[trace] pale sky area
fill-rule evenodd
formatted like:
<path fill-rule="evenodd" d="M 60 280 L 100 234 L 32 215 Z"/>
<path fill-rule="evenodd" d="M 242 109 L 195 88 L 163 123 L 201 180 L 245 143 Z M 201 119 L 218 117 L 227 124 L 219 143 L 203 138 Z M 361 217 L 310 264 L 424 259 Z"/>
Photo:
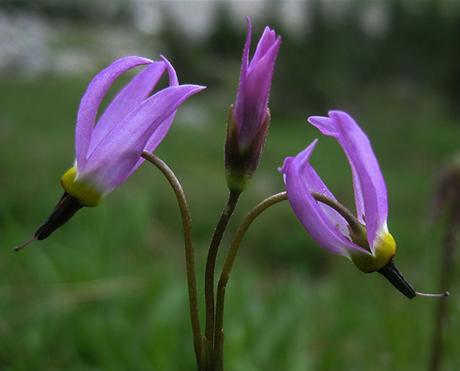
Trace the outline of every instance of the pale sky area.
<path fill-rule="evenodd" d="M 173 0 L 169 2 L 153 0 L 137 0 L 137 22 L 141 31 L 154 33 L 161 28 L 162 22 L 161 12 L 166 8 L 171 15 L 177 20 L 177 24 L 181 27 L 188 33 L 190 37 L 200 37 L 206 34 L 213 25 L 218 7 L 224 3 L 228 6 L 230 20 L 238 25 L 246 22 L 244 17 L 249 16 L 257 20 L 261 20 L 265 17 L 266 6 L 269 0 L 252 0 L 248 1 L 234 0 L 210 0 L 206 1 L 200 0 Z M 308 6 L 309 0 L 285 0 L 279 2 L 279 15 L 284 26 L 290 31 L 294 33 L 301 31 L 308 26 Z M 333 0 L 338 1 L 348 2 L 348 0 Z"/>
<path fill-rule="evenodd" d="M 167 8 L 169 13 L 177 20 L 177 24 L 181 27 L 193 38 L 205 35 L 209 30 L 214 22 L 217 8 L 224 3 L 229 7 L 229 16 L 236 25 L 243 23 L 246 16 L 250 16 L 256 20 L 263 20 L 266 15 L 266 7 L 268 3 L 278 2 L 280 20 L 288 31 L 294 34 L 308 29 L 310 24 L 309 15 L 309 7 L 314 0 L 185 0 L 134 0 L 136 6 L 137 24 L 140 30 L 147 33 L 154 33 L 162 27 L 162 11 Z M 358 9 L 362 30 L 371 35 L 376 36 L 387 30 L 388 16 L 387 8 L 391 2 L 384 0 L 363 0 L 358 2 L 360 7 Z M 323 10 L 327 15 L 327 19 L 333 22 L 347 13 L 353 4 L 355 12 L 356 7 L 352 0 L 321 0 Z M 460 1 L 456 0 L 438 0 L 448 17 L 452 7 L 460 6 Z M 406 7 L 417 12 L 419 0 L 402 0 Z"/>
<path fill-rule="evenodd" d="M 254 32 L 261 32 L 261 28 L 272 19 L 273 3 L 276 3 L 278 20 L 283 26 L 283 32 L 295 37 L 310 29 L 312 25 L 312 6 L 318 0 L 142 0 L 130 0 L 130 10 L 134 16 L 133 22 L 125 27 L 98 27 L 92 31 L 95 25 L 85 26 L 86 37 L 91 36 L 90 43 L 77 44 L 80 37 L 74 38 L 73 34 L 82 32 L 75 25 L 51 21 L 38 13 L 28 10 L 23 12 L 7 13 L 0 11 L 0 72 L 19 71 L 32 75 L 48 71 L 68 73 L 89 69 L 99 59 L 104 60 L 122 54 L 151 53 L 155 46 L 154 41 L 148 45 L 144 42 L 145 38 L 156 41 L 155 36 L 162 29 L 166 22 L 170 22 L 191 39 L 199 39 L 209 34 L 219 20 L 217 16 L 223 4 L 227 8 L 229 21 L 238 29 L 246 29 L 246 16 L 252 17 L 256 27 Z M 338 22 L 351 12 L 358 17 L 358 21 L 363 32 L 372 37 L 382 37 L 389 28 L 389 0 L 320 0 L 324 20 L 331 23 Z M 452 8 L 460 5 L 459 0 L 439 0 L 446 17 L 453 13 Z M 403 4 L 411 11 L 418 12 L 418 0 L 406 0 Z M 123 5 L 125 0 L 115 0 L 111 3 L 114 7 Z"/>

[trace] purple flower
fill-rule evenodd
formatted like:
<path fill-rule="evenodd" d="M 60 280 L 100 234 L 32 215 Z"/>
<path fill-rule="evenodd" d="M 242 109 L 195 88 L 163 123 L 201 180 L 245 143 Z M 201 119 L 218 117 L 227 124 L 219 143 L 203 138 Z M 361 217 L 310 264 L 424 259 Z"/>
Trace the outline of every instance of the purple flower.
<path fill-rule="evenodd" d="M 62 184 L 69 194 L 77 198 L 86 206 L 93 206 L 97 201 L 97 195 L 104 196 L 124 181 L 138 168 L 142 161 L 141 156 L 143 150 L 152 151 L 158 146 L 169 130 L 177 109 L 187 98 L 204 88 L 196 85 L 179 85 L 176 74 L 172 66 L 166 59 L 156 62 L 140 57 L 127 57 L 117 60 L 94 77 L 82 98 L 77 116 L 76 135 L 76 160 L 73 180 L 65 176 Z M 120 75 L 138 65 L 148 65 L 140 72 L 120 91 L 97 121 L 96 116 L 100 105 L 109 88 Z M 169 87 L 150 95 L 166 69 L 169 75 Z M 89 187 L 94 198 L 89 200 L 86 194 L 80 194 L 77 188 L 81 186 Z"/>
<path fill-rule="evenodd" d="M 391 261 L 396 251 L 396 244 L 387 227 L 388 201 L 384 179 L 368 138 L 355 121 L 347 113 L 339 111 L 329 111 L 329 117 L 312 116 L 307 120 L 323 134 L 335 138 L 343 150 L 351 166 L 355 198 L 356 215 L 354 215 L 337 202 L 334 196 L 321 179 L 309 162 L 310 157 L 318 140 L 313 141 L 307 148 L 296 156 L 287 158 L 281 170 L 284 175 L 288 199 L 297 217 L 319 245 L 333 253 L 347 256 L 364 272 L 378 271 Z"/>
<path fill-rule="evenodd" d="M 249 60 L 249 55 L 252 32 L 252 25 L 248 17 L 248 31 L 243 53 L 239 85 L 235 103 L 230 109 L 226 147 L 226 158 L 227 178 L 230 189 L 243 190 L 246 186 L 247 181 L 257 168 L 270 121 L 270 113 L 268 107 L 269 96 L 275 64 L 281 43 L 281 38 L 270 28 L 266 27 L 251 60 Z"/>
<path fill-rule="evenodd" d="M 82 206 L 96 206 L 103 197 L 126 180 L 142 163 L 141 155 L 143 151 L 153 151 L 165 137 L 173 121 L 177 108 L 189 97 L 205 88 L 197 85 L 179 85 L 176 73 L 171 64 L 164 57 L 160 62 L 136 56 L 128 56 L 117 60 L 97 74 L 90 83 L 80 102 L 76 125 L 76 162 L 63 176 L 61 182 L 65 192 L 53 213 L 45 224 L 40 227 L 35 236 L 38 240 L 45 238 L 66 221 Z M 118 93 L 97 120 L 97 114 L 102 101 L 111 86 L 119 76 L 131 69 L 141 65 L 147 66 L 136 75 Z M 169 86 L 152 95 L 150 94 L 166 70 L 169 77 Z"/>

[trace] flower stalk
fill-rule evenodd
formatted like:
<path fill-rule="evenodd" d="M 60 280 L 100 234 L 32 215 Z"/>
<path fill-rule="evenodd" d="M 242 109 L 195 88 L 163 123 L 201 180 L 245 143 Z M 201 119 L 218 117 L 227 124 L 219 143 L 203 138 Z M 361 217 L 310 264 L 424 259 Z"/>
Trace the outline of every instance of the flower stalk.
<path fill-rule="evenodd" d="M 202 369 L 201 331 L 198 306 L 196 278 L 195 257 L 192 236 L 192 225 L 191 216 L 186 197 L 180 182 L 174 173 L 167 164 L 154 154 L 144 151 L 141 156 L 160 170 L 167 180 L 173 189 L 176 196 L 177 202 L 181 212 L 183 228 L 186 264 L 187 278 L 190 311 L 193 335 L 193 339 L 195 354 L 199 369 Z"/>
<path fill-rule="evenodd" d="M 221 242 L 229 221 L 235 209 L 240 195 L 246 188 L 259 163 L 270 124 L 269 98 L 274 69 L 281 42 L 281 37 L 277 36 L 275 31 L 266 27 L 257 45 L 254 55 L 250 58 L 250 49 L 252 33 L 252 23 L 248 17 L 248 29 L 245 44 L 243 50 L 239 82 L 234 104 L 230 106 L 227 124 L 227 132 L 224 157 L 227 184 L 229 191 L 228 199 L 213 234 L 207 256 L 205 275 L 205 296 L 206 314 L 205 337 L 203 343 L 212 347 L 212 354 L 218 346 L 215 333 L 219 333 L 219 329 L 215 327 L 215 312 L 214 281 L 216 260 Z"/>
<path fill-rule="evenodd" d="M 237 191 L 230 191 L 228 197 L 227 201 L 214 231 L 209 248 L 207 257 L 205 273 L 205 299 L 206 317 L 205 334 L 206 338 L 214 349 L 214 332 L 215 320 L 214 315 L 215 311 L 214 282 L 216 261 L 220 244 L 231 217 L 235 209 L 241 193 Z"/>
<path fill-rule="evenodd" d="M 214 334 L 215 353 L 214 357 L 215 369 L 217 371 L 223 371 L 223 354 L 224 332 L 223 326 L 224 316 L 225 292 L 227 283 L 242 241 L 247 231 L 256 218 L 267 209 L 274 205 L 287 199 L 287 195 L 285 191 L 271 196 L 261 202 L 257 205 L 249 212 L 240 225 L 233 239 L 224 263 L 223 269 L 218 284 L 216 306 L 216 320 Z"/>

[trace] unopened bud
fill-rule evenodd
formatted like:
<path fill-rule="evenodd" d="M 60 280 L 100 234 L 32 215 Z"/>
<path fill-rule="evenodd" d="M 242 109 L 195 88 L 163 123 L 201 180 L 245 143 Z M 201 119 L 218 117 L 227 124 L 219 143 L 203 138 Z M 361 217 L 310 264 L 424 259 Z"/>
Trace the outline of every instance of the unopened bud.
<path fill-rule="evenodd" d="M 233 105 L 230 107 L 227 128 L 227 136 L 225 146 L 225 163 L 227 182 L 228 186 L 231 191 L 240 192 L 244 191 L 250 179 L 258 166 L 265 142 L 270 122 L 270 113 L 268 108 L 265 117 L 258 130 L 251 142 L 245 144 L 238 132 L 239 129 L 235 119 Z"/>

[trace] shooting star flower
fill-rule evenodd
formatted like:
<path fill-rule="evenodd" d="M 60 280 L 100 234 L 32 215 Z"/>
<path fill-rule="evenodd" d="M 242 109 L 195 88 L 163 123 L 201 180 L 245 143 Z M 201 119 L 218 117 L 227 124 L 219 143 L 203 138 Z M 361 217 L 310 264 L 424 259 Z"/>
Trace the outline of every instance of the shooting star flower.
<path fill-rule="evenodd" d="M 339 111 L 330 111 L 328 117 L 313 116 L 308 119 L 309 123 L 319 129 L 322 134 L 335 138 L 343 150 L 351 166 L 355 198 L 356 215 L 339 203 L 312 166 L 309 161 L 317 142 L 313 141 L 306 149 L 294 157 L 289 157 L 285 160 L 281 171 L 284 177 L 288 199 L 294 212 L 305 228 L 319 245 L 332 253 L 349 257 L 361 271 L 368 273 L 377 271 L 382 274 L 407 297 L 412 298 L 419 294 L 402 276 L 394 264 L 393 260 L 396 253 L 396 243 L 387 226 L 388 208 L 387 190 L 382 173 L 368 138 L 356 122 L 347 113 Z"/>
<path fill-rule="evenodd" d="M 175 70 L 164 57 L 159 62 L 136 56 L 127 56 L 115 61 L 96 75 L 90 83 L 81 100 L 77 116 L 75 141 L 76 159 L 74 165 L 61 177 L 61 184 L 64 189 L 64 193 L 48 220 L 37 230 L 32 239 L 42 240 L 47 237 L 59 227 L 66 222 L 82 207 L 93 207 L 99 204 L 101 199 L 125 181 L 143 162 L 141 155 L 144 150 L 150 152 L 156 149 L 167 133 L 174 119 L 176 111 L 186 99 L 205 88 L 197 85 L 179 85 Z M 129 70 L 140 65 L 147 65 L 144 69 L 133 77 L 131 81 L 122 88 L 97 120 L 97 116 L 99 108 L 106 94 L 116 79 Z M 166 70 L 169 77 L 169 86 L 151 95 L 150 94 Z"/>

